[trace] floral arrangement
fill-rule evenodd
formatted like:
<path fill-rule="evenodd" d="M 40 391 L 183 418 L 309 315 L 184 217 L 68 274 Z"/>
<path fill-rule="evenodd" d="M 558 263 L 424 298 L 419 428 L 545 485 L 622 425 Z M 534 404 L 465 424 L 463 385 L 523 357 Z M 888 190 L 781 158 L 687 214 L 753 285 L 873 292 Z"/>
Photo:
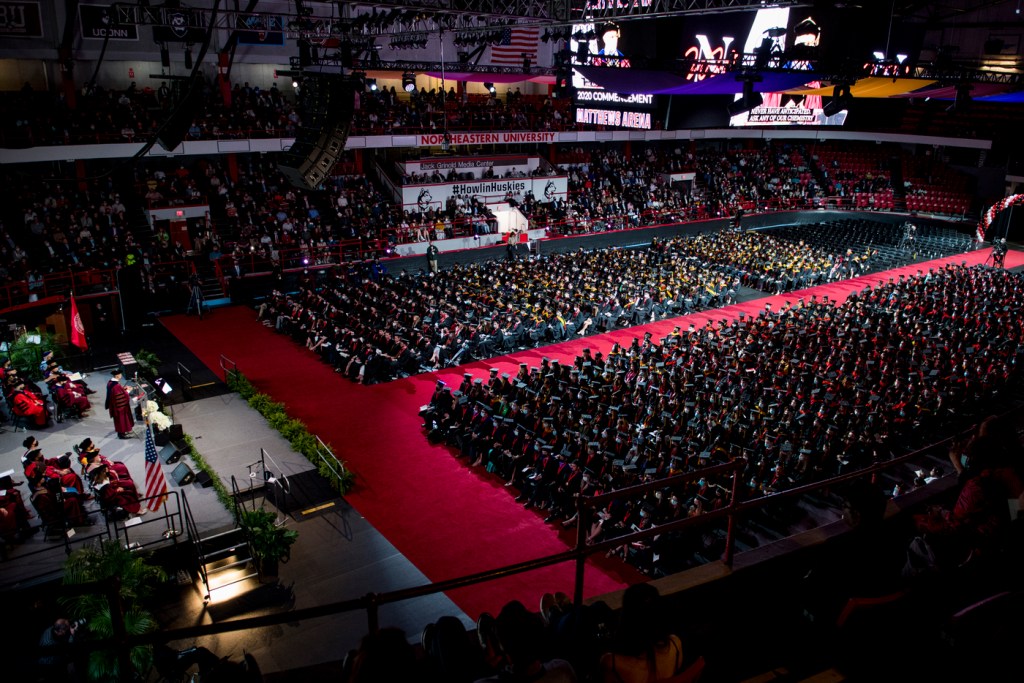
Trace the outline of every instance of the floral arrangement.
<path fill-rule="evenodd" d="M 146 401 L 143 408 L 143 414 L 156 429 L 163 430 L 168 430 L 172 423 L 171 418 L 161 412 L 157 403 L 153 401 Z"/>

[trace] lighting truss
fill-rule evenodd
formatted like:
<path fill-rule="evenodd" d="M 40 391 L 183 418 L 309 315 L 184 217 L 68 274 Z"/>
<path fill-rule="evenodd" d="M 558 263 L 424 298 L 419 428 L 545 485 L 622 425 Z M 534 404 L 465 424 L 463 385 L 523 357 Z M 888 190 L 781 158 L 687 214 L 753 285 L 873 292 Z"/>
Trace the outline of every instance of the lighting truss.
<path fill-rule="evenodd" d="M 469 63 L 439 62 L 410 60 L 406 61 L 377 61 L 373 62 L 356 59 L 351 68 L 362 71 L 394 71 L 398 73 L 415 73 L 453 71 L 487 74 L 506 75 L 523 75 L 523 66 L 482 65 Z M 320 71 L 342 70 L 341 59 L 337 55 L 329 54 L 318 58 L 314 58 L 310 66 Z M 530 77 L 541 75 L 554 75 L 556 69 L 532 66 L 529 73 Z M 297 58 L 293 57 L 291 67 L 296 70 L 301 69 Z"/>
<path fill-rule="evenodd" d="M 738 12 L 759 10 L 768 6 L 777 7 L 796 7 L 809 6 L 813 3 L 803 0 L 776 0 L 769 2 L 762 0 L 571 0 L 570 16 L 573 21 L 588 21 L 617 20 L 675 15 Z"/>

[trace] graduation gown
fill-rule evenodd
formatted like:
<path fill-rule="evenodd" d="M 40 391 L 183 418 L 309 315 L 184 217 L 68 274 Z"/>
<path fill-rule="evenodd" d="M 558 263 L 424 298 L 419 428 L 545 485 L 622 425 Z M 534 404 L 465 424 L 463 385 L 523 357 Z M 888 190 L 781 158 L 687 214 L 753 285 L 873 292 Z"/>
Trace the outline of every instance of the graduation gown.
<path fill-rule="evenodd" d="M 131 432 L 134 425 L 129 394 L 121 384 L 116 380 L 111 379 L 107 385 L 107 395 L 105 406 L 114 422 L 115 430 L 120 434 Z"/>

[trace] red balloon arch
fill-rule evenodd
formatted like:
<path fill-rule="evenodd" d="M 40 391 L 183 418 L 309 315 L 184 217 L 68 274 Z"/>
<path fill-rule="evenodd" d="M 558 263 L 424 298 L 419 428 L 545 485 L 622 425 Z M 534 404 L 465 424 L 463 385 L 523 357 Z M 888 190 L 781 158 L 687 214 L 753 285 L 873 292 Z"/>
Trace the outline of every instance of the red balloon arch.
<path fill-rule="evenodd" d="M 985 237 L 987 232 L 995 218 L 1000 212 L 1009 207 L 1024 201 L 1024 194 L 1015 194 L 1004 198 L 1000 201 L 990 207 L 983 213 L 982 218 L 977 227 L 976 236 L 978 241 L 985 241 Z"/>

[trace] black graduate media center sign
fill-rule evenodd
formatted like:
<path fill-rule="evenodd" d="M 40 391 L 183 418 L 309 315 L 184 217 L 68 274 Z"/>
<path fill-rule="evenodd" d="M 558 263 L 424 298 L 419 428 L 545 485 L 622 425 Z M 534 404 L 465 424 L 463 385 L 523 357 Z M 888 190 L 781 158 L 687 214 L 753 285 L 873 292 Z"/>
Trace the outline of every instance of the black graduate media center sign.
<path fill-rule="evenodd" d="M 116 14 L 109 5 L 84 5 L 79 5 L 79 12 L 81 31 L 83 39 L 105 39 L 109 36 L 109 40 L 134 41 L 139 41 L 138 28 L 133 24 L 118 24 L 116 20 Z"/>
<path fill-rule="evenodd" d="M 40 2 L 12 1 L 0 0 L 0 37 L 39 38 L 43 37 Z"/>

